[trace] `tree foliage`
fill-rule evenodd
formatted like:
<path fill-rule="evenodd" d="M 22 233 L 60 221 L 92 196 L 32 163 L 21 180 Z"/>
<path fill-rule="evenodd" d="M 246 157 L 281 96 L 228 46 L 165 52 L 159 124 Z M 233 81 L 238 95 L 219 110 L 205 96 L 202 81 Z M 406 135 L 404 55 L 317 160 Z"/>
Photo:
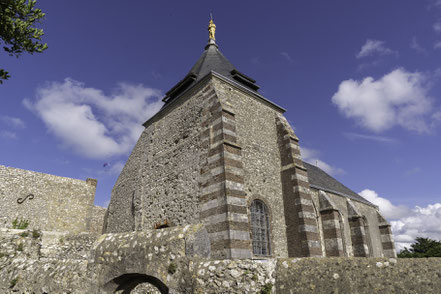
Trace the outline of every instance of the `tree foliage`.
<path fill-rule="evenodd" d="M 409 250 L 406 246 L 398 255 L 398 257 L 403 258 L 412 258 L 435 257 L 441 257 L 441 242 L 439 241 L 433 240 L 429 238 L 417 237 L 414 243 L 410 245 Z"/>
<path fill-rule="evenodd" d="M 43 30 L 36 27 L 37 24 L 41 22 L 45 15 L 41 10 L 42 9 L 35 8 L 36 0 L 0 0 L 0 44 L 2 44 L 5 51 L 11 56 L 19 57 L 22 53 L 27 52 L 31 54 L 43 52 L 49 46 L 40 42 L 41 38 L 44 34 Z M 8 72 L 0 68 L 0 84 L 10 77 Z"/>

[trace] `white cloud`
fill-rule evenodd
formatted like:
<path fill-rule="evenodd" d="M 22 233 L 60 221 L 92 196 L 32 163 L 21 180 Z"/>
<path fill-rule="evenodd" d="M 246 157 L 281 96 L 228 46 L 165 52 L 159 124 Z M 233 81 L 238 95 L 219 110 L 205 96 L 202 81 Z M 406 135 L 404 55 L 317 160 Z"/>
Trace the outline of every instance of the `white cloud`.
<path fill-rule="evenodd" d="M 0 116 L 0 120 L 4 123 L 14 128 L 25 128 L 25 123 L 19 118 L 7 116 Z"/>
<path fill-rule="evenodd" d="M 366 57 L 377 54 L 382 55 L 387 55 L 396 54 L 398 53 L 384 46 L 385 42 L 377 40 L 367 39 L 365 44 L 361 47 L 360 51 L 356 56 L 358 59 Z"/>
<path fill-rule="evenodd" d="M 117 90 L 110 95 L 104 94 L 101 90 L 85 86 L 83 83 L 67 78 L 62 83 L 56 82 L 49 83 L 44 87 L 37 89 L 35 101 L 23 100 L 24 105 L 36 113 L 44 122 L 50 132 L 60 139 L 63 145 L 71 149 L 78 154 L 90 158 L 106 158 L 116 155 L 124 154 L 130 151 L 143 129 L 141 124 L 159 110 L 162 104 L 158 99 L 161 95 L 160 91 L 140 85 L 132 85 L 125 83 L 119 84 Z"/>
<path fill-rule="evenodd" d="M 359 64 L 357 67 L 357 71 L 359 72 L 372 68 L 377 67 L 383 64 L 383 61 L 381 60 L 375 60 L 373 61 L 367 62 Z"/>
<path fill-rule="evenodd" d="M 441 41 L 439 41 L 434 44 L 434 49 L 441 49 Z"/>
<path fill-rule="evenodd" d="M 102 207 L 107 208 L 108 208 L 108 207 L 110 203 L 110 199 L 106 199 L 103 204 Z"/>
<path fill-rule="evenodd" d="M 413 167 L 413 168 L 406 170 L 404 173 L 405 176 L 410 176 L 421 173 L 422 171 L 423 170 L 419 167 Z"/>
<path fill-rule="evenodd" d="M 441 22 L 437 22 L 433 24 L 433 28 L 436 33 L 441 33 Z"/>
<path fill-rule="evenodd" d="M 342 169 L 337 167 L 335 167 L 323 161 L 318 158 L 319 152 L 315 150 L 303 147 L 301 147 L 301 155 L 303 160 L 313 165 L 315 165 L 330 175 L 334 175 L 332 176 L 344 174 L 346 172 Z"/>
<path fill-rule="evenodd" d="M 376 132 L 381 132 L 398 125 L 406 129 L 421 133 L 425 133 L 429 132 L 429 124 L 430 116 L 433 110 L 432 99 L 428 96 L 429 84 L 429 76 L 418 72 L 412 73 L 400 68 L 385 75 L 381 78 L 377 80 L 371 77 L 367 77 L 360 81 L 349 79 L 340 83 L 338 90 L 332 97 L 333 102 L 346 117 L 356 119 L 363 127 Z"/>
<path fill-rule="evenodd" d="M 111 163 L 105 162 L 102 167 L 103 168 L 98 169 L 96 168 L 92 168 L 86 167 L 88 168 L 82 168 L 84 169 L 82 170 L 88 174 L 109 175 L 119 175 L 124 167 L 125 166 L 125 162 L 121 161 L 117 161 Z"/>
<path fill-rule="evenodd" d="M 359 194 L 367 200 L 376 205 L 379 206 L 380 211 L 382 215 L 388 219 L 398 219 L 407 215 L 409 211 L 409 209 L 404 206 L 397 206 L 393 205 L 390 201 L 384 198 L 378 196 L 378 195 L 375 191 L 368 189 L 362 190 Z"/>
<path fill-rule="evenodd" d="M 378 196 L 377 192 L 367 189 L 366 189 L 359 193 L 359 194 L 371 202 L 379 206 L 381 212 L 390 222 L 397 251 L 401 251 L 405 246 L 408 247 L 413 243 L 416 237 L 426 237 L 437 240 L 441 240 L 441 203 L 431 204 L 425 207 L 416 206 L 412 209 L 402 205 L 396 206 L 386 199 Z"/>
<path fill-rule="evenodd" d="M 416 37 L 414 36 L 412 39 L 410 46 L 410 48 L 414 50 L 419 53 L 424 54 L 428 53 L 427 52 L 418 42 Z"/>
<path fill-rule="evenodd" d="M 441 110 L 439 111 L 438 111 L 434 113 L 433 113 L 432 117 L 434 124 L 434 125 L 440 122 L 441 122 Z"/>
<path fill-rule="evenodd" d="M 118 161 L 112 164 L 109 164 L 109 168 L 104 172 L 108 173 L 118 175 L 120 174 L 122 170 L 125 165 L 126 164 L 122 161 Z"/>
<path fill-rule="evenodd" d="M 16 133 L 7 131 L 0 131 L 0 137 L 2 137 L 6 139 L 17 139 L 17 137 Z"/>
<path fill-rule="evenodd" d="M 293 63 L 293 60 L 290 55 L 286 52 L 282 52 L 280 53 L 289 63 Z"/>
<path fill-rule="evenodd" d="M 436 8 L 441 8 L 441 0 L 428 0 L 432 3 L 430 3 L 429 8 L 435 7 Z"/>
<path fill-rule="evenodd" d="M 436 203 L 425 207 L 415 206 L 407 216 L 390 222 L 392 231 L 394 235 L 397 251 L 402 250 L 405 246 L 409 247 L 416 237 L 426 237 L 437 240 L 441 240 L 441 203 Z"/>
<path fill-rule="evenodd" d="M 382 143 L 396 143 L 397 141 L 396 139 L 388 137 L 381 136 L 369 135 L 353 133 L 344 133 L 344 134 L 347 138 L 351 140 L 355 140 L 359 139 L 366 140 L 374 141 Z"/>

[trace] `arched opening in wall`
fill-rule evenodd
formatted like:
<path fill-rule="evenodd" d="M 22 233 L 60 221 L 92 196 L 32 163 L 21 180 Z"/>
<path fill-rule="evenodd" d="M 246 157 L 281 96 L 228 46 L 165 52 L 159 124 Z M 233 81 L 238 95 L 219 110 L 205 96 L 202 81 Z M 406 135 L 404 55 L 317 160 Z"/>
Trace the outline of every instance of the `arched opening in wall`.
<path fill-rule="evenodd" d="M 342 243 L 343 249 L 343 253 L 345 257 L 349 257 L 348 256 L 346 245 L 346 239 L 345 230 L 342 213 L 338 210 L 339 225 L 341 234 Z"/>
<path fill-rule="evenodd" d="M 118 285 L 114 293 L 119 294 L 141 293 L 164 294 L 169 294 L 169 288 L 157 278 L 148 275 L 135 273 L 125 274 L 118 277 L 113 280 L 112 283 Z"/>
<path fill-rule="evenodd" d="M 366 244 L 368 248 L 368 256 L 366 257 L 373 257 L 373 250 L 372 246 L 370 233 L 369 226 L 367 219 L 364 215 L 362 218 L 365 234 L 366 240 Z"/>
<path fill-rule="evenodd" d="M 257 256 L 268 256 L 271 254 L 270 241 L 270 226 L 269 213 L 268 208 L 263 201 L 259 200 L 254 200 L 251 204 L 250 208 L 251 220 L 251 232 L 252 242 L 253 254 Z"/>

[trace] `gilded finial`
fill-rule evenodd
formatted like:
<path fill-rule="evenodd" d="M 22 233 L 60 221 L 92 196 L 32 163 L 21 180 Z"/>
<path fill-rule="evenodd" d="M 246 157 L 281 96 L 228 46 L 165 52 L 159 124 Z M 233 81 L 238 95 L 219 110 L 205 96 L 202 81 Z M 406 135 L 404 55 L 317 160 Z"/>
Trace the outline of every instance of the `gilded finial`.
<path fill-rule="evenodd" d="M 214 24 L 212 15 L 210 12 L 210 17 L 211 17 L 208 28 L 209 34 L 209 39 L 214 40 L 215 40 L 215 35 L 216 25 Z"/>

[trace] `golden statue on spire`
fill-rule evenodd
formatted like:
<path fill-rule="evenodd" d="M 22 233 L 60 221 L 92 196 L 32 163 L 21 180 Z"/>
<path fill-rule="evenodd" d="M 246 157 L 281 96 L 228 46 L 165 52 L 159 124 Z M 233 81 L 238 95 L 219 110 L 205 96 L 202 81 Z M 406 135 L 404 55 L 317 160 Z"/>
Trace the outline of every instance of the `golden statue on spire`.
<path fill-rule="evenodd" d="M 215 34 L 216 26 L 213 21 L 212 15 L 210 14 L 211 17 L 208 28 L 209 34 L 209 39 L 215 40 Z"/>

